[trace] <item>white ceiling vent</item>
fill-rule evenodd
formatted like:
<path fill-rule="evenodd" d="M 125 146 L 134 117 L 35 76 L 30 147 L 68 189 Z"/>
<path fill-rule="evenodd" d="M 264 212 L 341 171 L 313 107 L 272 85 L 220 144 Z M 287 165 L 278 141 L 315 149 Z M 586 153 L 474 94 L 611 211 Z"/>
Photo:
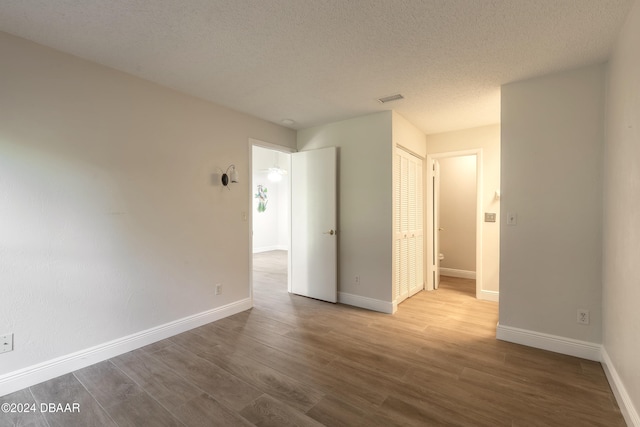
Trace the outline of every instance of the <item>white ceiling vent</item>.
<path fill-rule="evenodd" d="M 389 96 L 381 98 L 380 97 L 377 101 L 382 104 L 387 103 L 393 101 L 404 99 L 404 96 L 400 94 L 397 94 Z"/>

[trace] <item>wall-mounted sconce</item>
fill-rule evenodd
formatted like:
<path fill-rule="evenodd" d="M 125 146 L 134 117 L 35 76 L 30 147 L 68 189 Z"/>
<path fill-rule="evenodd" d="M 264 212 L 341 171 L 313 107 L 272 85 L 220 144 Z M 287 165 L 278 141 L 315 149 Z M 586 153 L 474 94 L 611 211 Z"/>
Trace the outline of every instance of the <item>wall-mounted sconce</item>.
<path fill-rule="evenodd" d="M 226 187 L 228 186 L 229 182 L 234 183 L 238 183 L 238 173 L 236 169 L 235 165 L 231 164 L 227 169 L 226 172 L 223 173 L 221 177 L 222 185 Z"/>

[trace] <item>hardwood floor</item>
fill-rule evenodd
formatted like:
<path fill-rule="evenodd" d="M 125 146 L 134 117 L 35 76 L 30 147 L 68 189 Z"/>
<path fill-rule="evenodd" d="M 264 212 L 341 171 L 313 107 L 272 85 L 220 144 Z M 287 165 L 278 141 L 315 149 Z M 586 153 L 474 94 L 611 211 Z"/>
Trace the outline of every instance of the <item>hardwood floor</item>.
<path fill-rule="evenodd" d="M 625 426 L 600 364 L 496 340 L 497 304 L 475 300 L 473 280 L 443 278 L 439 291 L 421 293 L 404 302 L 394 316 L 316 301 L 286 293 L 286 254 L 279 252 L 256 255 L 254 263 L 254 309 L 236 315 L 1 398 L 0 403 L 37 402 L 80 403 L 81 413 L 31 413 L 16 417 L 0 413 L 0 426 L 322 426 Z"/>

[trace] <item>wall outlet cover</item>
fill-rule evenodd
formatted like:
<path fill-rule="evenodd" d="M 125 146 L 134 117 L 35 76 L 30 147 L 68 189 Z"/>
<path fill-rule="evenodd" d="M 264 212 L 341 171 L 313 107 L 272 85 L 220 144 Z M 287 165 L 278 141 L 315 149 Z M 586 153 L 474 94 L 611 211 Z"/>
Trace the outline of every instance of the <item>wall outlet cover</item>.
<path fill-rule="evenodd" d="M 577 312 L 577 323 L 587 325 L 591 322 L 590 321 L 589 310 L 585 309 L 578 309 Z"/>
<path fill-rule="evenodd" d="M 6 334 L 0 335 L 0 353 L 8 352 L 13 351 L 13 333 L 9 333 L 11 334 Z"/>

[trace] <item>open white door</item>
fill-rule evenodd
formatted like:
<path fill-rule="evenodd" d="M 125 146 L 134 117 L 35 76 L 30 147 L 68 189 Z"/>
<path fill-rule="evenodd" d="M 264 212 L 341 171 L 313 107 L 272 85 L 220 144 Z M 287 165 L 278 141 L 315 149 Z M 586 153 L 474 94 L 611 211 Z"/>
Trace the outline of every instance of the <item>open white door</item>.
<path fill-rule="evenodd" d="M 433 226 L 434 230 L 434 239 L 433 243 L 434 247 L 433 249 L 434 253 L 434 288 L 438 290 L 440 279 L 440 240 L 439 238 L 441 229 L 440 224 L 440 165 L 438 160 L 434 160 L 434 169 L 433 190 L 434 198 L 433 207 L 434 211 L 433 214 L 434 222 Z"/>
<path fill-rule="evenodd" d="M 427 280 L 428 289 L 438 289 L 440 278 L 440 261 L 439 256 L 440 252 L 439 237 L 440 230 L 439 219 L 440 178 L 439 169 L 439 162 L 435 159 L 431 159 L 429 167 L 429 184 L 431 187 L 431 196 L 428 200 L 427 207 L 427 216 L 428 220 L 427 235 L 429 240 L 427 252 L 428 259 Z"/>
<path fill-rule="evenodd" d="M 321 149 L 300 152 L 291 154 L 291 292 L 300 295 L 335 303 L 337 299 L 337 210 L 336 194 L 337 192 L 336 147 L 329 147 Z"/>

